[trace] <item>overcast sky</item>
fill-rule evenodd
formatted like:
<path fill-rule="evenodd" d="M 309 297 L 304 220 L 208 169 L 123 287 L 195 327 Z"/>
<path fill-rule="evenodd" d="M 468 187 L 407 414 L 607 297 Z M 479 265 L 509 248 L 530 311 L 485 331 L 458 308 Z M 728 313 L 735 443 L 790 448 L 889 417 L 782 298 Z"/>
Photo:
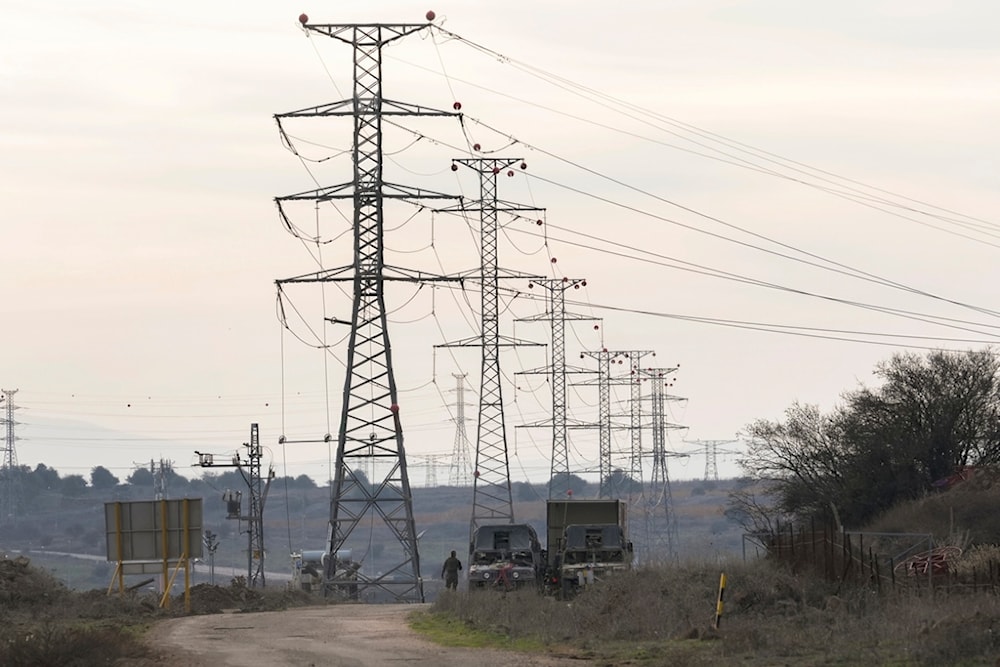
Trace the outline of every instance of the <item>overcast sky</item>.
<path fill-rule="evenodd" d="M 103 464 L 124 478 L 135 463 L 164 457 L 187 475 L 196 450 L 231 453 L 257 421 L 278 473 L 326 479 L 331 455 L 321 436 L 337 431 L 346 331 L 321 317 L 351 317 L 343 285 L 290 287 L 286 296 L 287 331 L 277 322 L 275 280 L 350 263 L 349 209 L 292 207 L 298 229 L 329 242 L 318 247 L 287 233 L 272 198 L 350 180 L 350 123 L 332 119 L 288 123 L 301 159 L 283 146 L 272 115 L 347 98 L 351 90 L 351 49 L 338 41 L 304 34 L 296 19 L 304 11 L 313 23 L 420 23 L 431 8 L 442 30 L 425 30 L 385 49 L 384 97 L 447 110 L 460 100 L 465 118 L 408 119 L 386 128 L 386 180 L 475 198 L 476 182 L 448 167 L 475 142 L 494 155 L 524 158 L 529 168 L 500 181 L 500 198 L 546 209 L 528 220 L 503 219 L 500 265 L 532 274 L 587 279 L 569 310 L 593 318 L 567 328 L 567 357 L 592 370 L 581 350 L 652 350 L 649 367 L 679 367 L 670 393 L 687 400 L 670 402 L 671 448 L 696 453 L 688 440 L 730 440 L 754 418 L 778 419 L 794 400 L 832 408 L 842 392 L 873 381 L 874 364 L 903 349 L 978 347 L 996 340 L 995 292 L 1000 215 L 1000 5 L 985 1 L 881 0 L 811 3 L 789 0 L 598 3 L 591 0 L 415 3 L 171 2 L 147 9 L 140 3 L 1 0 L 0 5 L 0 190 L 3 206 L 0 275 L 4 286 L 0 386 L 19 390 L 17 457 L 22 464 L 46 463 L 69 475 Z M 456 434 L 455 373 L 468 373 L 467 433 L 474 442 L 479 351 L 433 347 L 474 334 L 477 292 L 404 285 L 389 289 L 390 332 L 413 484 L 426 482 L 421 456 L 451 453 Z M 387 262 L 439 273 L 475 268 L 475 221 L 400 205 L 387 208 Z M 545 347 L 503 352 L 512 478 L 545 478 L 549 434 L 515 426 L 544 418 L 551 401 L 544 378 L 514 373 L 546 364 Z M 542 304 L 519 296 L 504 300 L 503 334 L 545 343 L 547 327 L 513 320 L 539 314 Z M 584 472 L 597 466 L 596 432 L 574 432 L 570 467 Z M 574 419 L 596 419 L 596 391 L 574 385 L 568 399 Z M 701 477 L 704 457 L 671 460 L 672 478 Z M 761 325 L 796 327 L 797 335 L 760 331 Z M 615 389 L 616 411 L 626 411 L 625 389 Z M 736 473 L 731 457 L 720 464 L 722 475 Z M 279 435 L 310 442 L 278 446 Z M 438 462 L 438 482 L 447 479 L 447 461 Z M 857 303 L 921 315 L 888 314 Z M 527 293 L 527 280 L 504 282 Z"/>

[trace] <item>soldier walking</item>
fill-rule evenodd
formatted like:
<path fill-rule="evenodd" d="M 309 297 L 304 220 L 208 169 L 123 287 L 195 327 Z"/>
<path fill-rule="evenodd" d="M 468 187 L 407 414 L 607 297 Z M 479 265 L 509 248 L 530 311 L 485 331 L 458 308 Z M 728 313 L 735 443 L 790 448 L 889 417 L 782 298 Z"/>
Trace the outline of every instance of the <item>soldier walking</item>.
<path fill-rule="evenodd" d="M 450 589 L 457 590 L 458 584 L 458 574 L 462 569 L 462 564 L 456 555 L 456 551 L 452 550 L 449 558 L 446 559 L 443 565 L 441 577 L 445 579 L 446 589 Z"/>

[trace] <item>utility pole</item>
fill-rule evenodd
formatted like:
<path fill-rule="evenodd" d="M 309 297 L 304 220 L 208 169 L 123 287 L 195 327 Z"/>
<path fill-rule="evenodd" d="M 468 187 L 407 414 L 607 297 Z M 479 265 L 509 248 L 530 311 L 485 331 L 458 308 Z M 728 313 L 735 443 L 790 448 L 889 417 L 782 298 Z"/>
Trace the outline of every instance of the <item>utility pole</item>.
<path fill-rule="evenodd" d="M 685 400 L 666 393 L 667 376 L 676 371 L 675 367 L 643 369 L 642 374 L 651 384 L 652 471 L 648 491 L 644 494 L 645 530 L 644 550 L 647 564 L 664 556 L 670 561 L 676 561 L 678 556 L 679 538 L 676 512 L 673 502 L 667 461 L 668 457 L 688 456 L 668 451 L 666 434 L 668 430 L 687 428 L 667 421 L 665 405 L 667 400 Z"/>
<path fill-rule="evenodd" d="M 456 426 L 455 438 L 449 470 L 449 486 L 469 486 L 471 474 L 469 455 L 469 442 L 466 431 L 465 402 L 465 379 L 468 374 L 452 374 L 456 381 L 456 390 L 457 397 L 455 422 Z"/>
<path fill-rule="evenodd" d="M 7 525 L 15 523 L 20 512 L 21 496 L 20 480 L 21 474 L 16 453 L 15 442 L 19 439 L 16 435 L 15 429 L 18 423 L 14 418 L 14 413 L 18 408 L 13 401 L 13 397 L 19 389 L 2 389 L 0 393 L 0 401 L 4 415 L 0 422 L 4 426 L 3 459 L 0 475 L 0 524 Z"/>
<path fill-rule="evenodd" d="M 481 347 L 481 380 L 473 484 L 473 499 L 470 523 L 470 541 L 479 525 L 514 522 L 499 351 L 501 347 L 525 344 L 499 335 L 499 287 L 500 271 L 498 261 L 498 212 L 518 213 L 539 210 L 532 207 L 497 201 L 497 176 L 505 171 L 512 177 L 515 164 L 526 169 L 526 164 L 519 158 L 464 158 L 453 160 L 453 169 L 463 166 L 477 173 L 480 185 L 480 201 L 471 207 L 462 201 L 457 209 L 463 212 L 479 210 L 480 216 L 480 267 L 478 272 L 481 285 L 481 336 L 444 344 L 440 347 Z M 505 278 L 530 276 L 504 271 Z"/>
<path fill-rule="evenodd" d="M 566 390 L 568 373 L 588 373 L 586 369 L 568 367 L 566 363 L 565 346 L 565 322 L 570 321 L 580 321 L 597 319 L 592 317 L 567 313 L 565 306 L 565 292 L 570 289 L 579 289 L 586 286 L 586 279 L 570 279 L 565 277 L 536 280 L 529 284 L 529 289 L 537 285 L 546 291 L 546 312 L 542 315 L 524 318 L 519 321 L 551 321 L 551 361 L 549 366 L 522 372 L 517 374 L 549 374 L 552 396 L 552 419 L 521 426 L 528 427 L 550 426 L 552 430 L 552 454 L 549 487 L 549 498 L 560 498 L 572 493 L 569 483 L 568 430 L 570 424 L 568 419 Z M 588 428 L 588 424 L 577 422 L 573 427 Z"/>
<path fill-rule="evenodd" d="M 248 571 L 247 582 L 250 587 L 265 586 L 264 560 L 265 556 L 263 529 L 263 513 L 267 495 L 271 482 L 275 476 L 273 468 L 269 468 L 266 484 L 262 481 L 261 469 L 262 465 L 262 448 L 259 440 L 258 423 L 251 423 L 250 442 L 242 444 L 247 448 L 247 455 L 244 460 L 237 451 L 228 463 L 216 463 L 214 454 L 195 452 L 199 457 L 199 465 L 204 468 L 213 467 L 230 467 L 238 469 L 247 485 L 250 496 L 250 505 L 248 514 L 243 515 L 241 503 L 242 494 L 238 491 L 227 490 L 222 498 L 227 503 L 227 519 L 247 522 L 248 545 L 247 558 Z"/>
<path fill-rule="evenodd" d="M 390 100 L 382 94 L 382 49 L 394 41 L 426 29 L 431 24 L 312 24 L 306 15 L 298 17 L 305 32 L 332 38 L 350 46 L 354 62 L 352 98 L 274 116 L 285 141 L 292 142 L 281 124 L 292 118 L 345 117 L 353 118 L 352 181 L 275 199 L 281 217 L 290 226 L 284 205 L 293 201 L 323 202 L 342 199 L 353 201 L 353 261 L 350 265 L 277 281 L 279 291 L 285 284 L 343 281 L 353 284 L 353 302 L 334 476 L 332 483 L 325 592 L 347 598 L 356 598 L 368 592 L 383 591 L 399 602 L 424 602 L 424 596 L 402 426 L 388 330 L 384 287 L 389 281 L 422 282 L 447 279 L 385 265 L 384 201 L 388 198 L 417 203 L 425 199 L 455 199 L 449 195 L 388 183 L 383 177 L 382 123 L 384 117 L 454 116 L 458 114 Z M 386 526 L 397 544 L 386 549 L 379 561 L 390 563 L 382 572 L 338 567 L 338 553 L 351 552 L 355 564 L 370 556 L 376 521 Z M 370 483 L 356 473 L 371 469 Z"/>

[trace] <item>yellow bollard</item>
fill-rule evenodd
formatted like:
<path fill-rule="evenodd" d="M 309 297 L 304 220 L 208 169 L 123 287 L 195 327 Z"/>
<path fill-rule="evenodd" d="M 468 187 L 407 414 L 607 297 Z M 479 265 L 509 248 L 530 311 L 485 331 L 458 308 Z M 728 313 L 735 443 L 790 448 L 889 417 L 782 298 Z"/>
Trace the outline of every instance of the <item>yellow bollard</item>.
<path fill-rule="evenodd" d="M 719 627 L 723 610 L 724 593 L 726 584 L 726 576 L 723 572 L 720 576 L 720 580 L 717 604 L 715 622 L 713 627 L 717 630 Z"/>

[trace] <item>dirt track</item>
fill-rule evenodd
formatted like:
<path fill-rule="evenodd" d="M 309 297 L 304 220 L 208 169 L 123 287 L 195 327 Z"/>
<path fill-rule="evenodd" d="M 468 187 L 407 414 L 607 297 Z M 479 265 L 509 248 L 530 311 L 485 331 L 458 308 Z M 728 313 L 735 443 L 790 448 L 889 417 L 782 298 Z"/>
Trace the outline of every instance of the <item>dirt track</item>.
<path fill-rule="evenodd" d="M 150 638 L 160 652 L 170 655 L 170 664 L 180 667 L 272 667 L 276 665 L 295 667 L 374 667 L 389 665 L 419 664 L 438 667 L 457 667 L 502 665 L 506 667 L 534 667 L 583 666 L 591 663 L 585 660 L 532 655 L 494 650 L 440 647 L 420 637 L 407 626 L 406 614 L 430 605 L 347 605 L 324 607 L 310 607 L 279 612 L 224 614 L 193 616 L 167 620 L 157 625 Z"/>

